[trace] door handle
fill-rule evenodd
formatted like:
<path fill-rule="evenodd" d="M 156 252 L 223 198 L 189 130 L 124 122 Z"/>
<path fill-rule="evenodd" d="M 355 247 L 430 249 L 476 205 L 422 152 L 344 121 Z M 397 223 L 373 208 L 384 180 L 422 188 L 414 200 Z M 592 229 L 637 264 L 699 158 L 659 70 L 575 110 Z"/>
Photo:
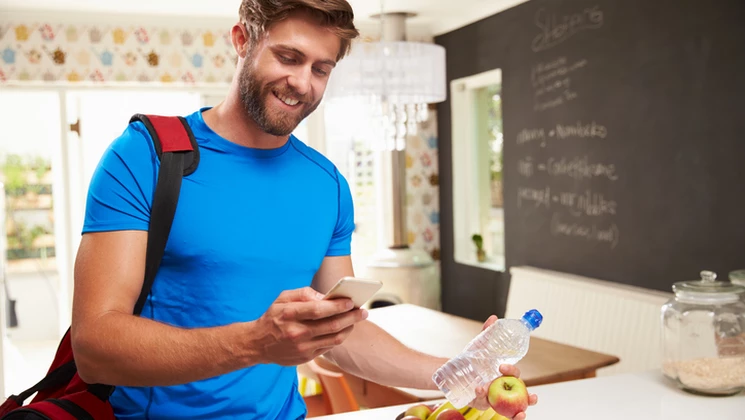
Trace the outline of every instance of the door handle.
<path fill-rule="evenodd" d="M 79 137 L 80 135 L 80 121 L 78 118 L 77 121 L 74 123 L 69 125 L 69 130 L 76 133 Z"/>

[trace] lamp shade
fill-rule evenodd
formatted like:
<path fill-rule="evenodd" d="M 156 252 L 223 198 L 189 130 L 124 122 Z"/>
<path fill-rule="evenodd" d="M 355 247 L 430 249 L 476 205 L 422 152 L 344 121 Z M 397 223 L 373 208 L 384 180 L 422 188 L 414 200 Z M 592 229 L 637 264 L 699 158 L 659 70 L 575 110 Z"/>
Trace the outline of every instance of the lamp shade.
<path fill-rule="evenodd" d="M 325 96 L 330 99 L 355 97 L 374 98 L 378 101 L 401 105 L 437 103 L 446 100 L 445 48 L 439 45 L 428 43 L 401 41 L 383 41 L 379 42 L 360 42 L 353 45 L 350 54 L 338 63 L 329 81 Z"/>

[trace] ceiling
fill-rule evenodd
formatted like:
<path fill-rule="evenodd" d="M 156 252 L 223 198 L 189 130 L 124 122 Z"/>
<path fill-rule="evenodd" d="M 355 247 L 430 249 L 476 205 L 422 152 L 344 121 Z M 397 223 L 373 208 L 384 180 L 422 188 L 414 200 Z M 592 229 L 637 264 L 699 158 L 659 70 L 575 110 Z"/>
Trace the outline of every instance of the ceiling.
<path fill-rule="evenodd" d="M 27 11 L 37 11 L 41 10 L 59 12 L 63 11 L 76 12 L 160 15 L 175 15 L 188 17 L 235 18 L 240 0 L 71 0 L 0 0 L 0 9 Z M 521 0 L 383 0 L 383 9 L 387 12 L 413 12 L 418 15 L 410 20 L 412 25 L 425 28 L 428 33 L 435 36 L 448 32 L 526 1 Z M 381 13 L 381 0 L 349 0 L 355 12 L 356 19 L 361 26 L 375 24 L 369 18 L 371 14 Z"/>

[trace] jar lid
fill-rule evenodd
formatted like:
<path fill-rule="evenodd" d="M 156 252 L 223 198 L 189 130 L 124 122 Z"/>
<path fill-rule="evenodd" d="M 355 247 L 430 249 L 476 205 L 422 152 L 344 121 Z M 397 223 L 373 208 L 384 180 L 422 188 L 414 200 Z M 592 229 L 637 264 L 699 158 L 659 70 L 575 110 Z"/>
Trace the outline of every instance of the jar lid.
<path fill-rule="evenodd" d="M 701 280 L 677 282 L 673 284 L 673 290 L 677 295 L 681 293 L 693 297 L 698 297 L 710 299 L 726 299 L 737 298 L 737 295 L 745 292 L 745 287 L 740 285 L 734 284 L 729 281 L 716 281 L 716 273 L 709 271 L 701 271 Z"/>
<path fill-rule="evenodd" d="M 739 270 L 731 271 L 729 274 L 729 278 L 731 282 L 738 284 L 745 285 L 745 269 L 741 269 L 743 270 Z"/>

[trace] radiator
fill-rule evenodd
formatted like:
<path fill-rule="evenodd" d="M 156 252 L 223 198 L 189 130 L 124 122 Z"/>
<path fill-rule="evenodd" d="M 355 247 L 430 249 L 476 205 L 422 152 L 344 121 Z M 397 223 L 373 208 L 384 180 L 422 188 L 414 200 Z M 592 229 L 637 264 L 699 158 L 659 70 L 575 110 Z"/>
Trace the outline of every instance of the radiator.
<path fill-rule="evenodd" d="M 542 338 L 616 356 L 620 359 L 620 363 L 598 370 L 598 376 L 657 369 L 661 367 L 661 307 L 673 294 L 667 293 L 530 267 L 511 267 L 511 279 L 506 310 L 506 318 L 518 318 L 528 309 L 537 308 L 544 316 L 543 324 L 532 334 Z"/>

